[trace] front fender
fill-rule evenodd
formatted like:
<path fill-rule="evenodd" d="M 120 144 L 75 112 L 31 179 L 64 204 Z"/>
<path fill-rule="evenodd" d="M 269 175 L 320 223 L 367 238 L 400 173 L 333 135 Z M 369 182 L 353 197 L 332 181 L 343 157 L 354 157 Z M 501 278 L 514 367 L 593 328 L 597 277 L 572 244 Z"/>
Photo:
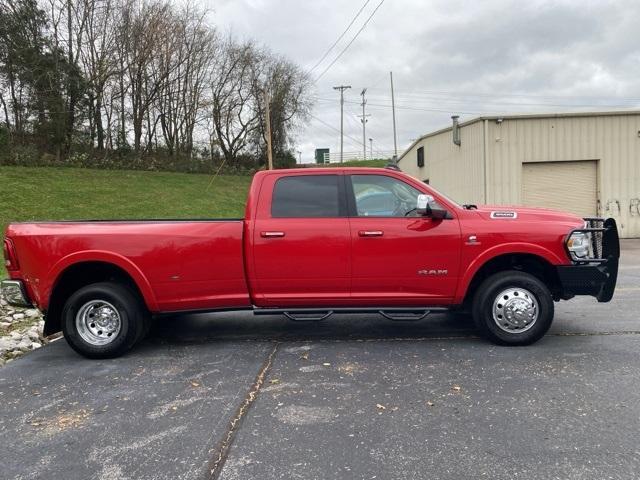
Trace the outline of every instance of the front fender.
<path fill-rule="evenodd" d="M 494 246 L 484 251 L 476 257 L 469 264 L 467 268 L 462 275 L 454 299 L 454 304 L 460 304 L 463 302 L 469 286 L 475 275 L 483 265 L 495 258 L 503 255 L 514 254 L 512 255 L 523 254 L 533 255 L 543 259 L 553 265 L 560 265 L 569 263 L 567 259 L 548 249 L 535 244 L 523 242 L 513 242 Z"/>

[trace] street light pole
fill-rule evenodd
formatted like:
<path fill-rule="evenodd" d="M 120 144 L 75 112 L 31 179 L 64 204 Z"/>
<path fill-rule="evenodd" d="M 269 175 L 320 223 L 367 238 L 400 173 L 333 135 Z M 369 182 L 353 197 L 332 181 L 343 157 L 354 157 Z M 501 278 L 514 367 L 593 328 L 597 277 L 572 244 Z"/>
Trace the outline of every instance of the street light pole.
<path fill-rule="evenodd" d="M 373 138 L 370 137 L 369 139 L 370 145 L 370 159 L 373 159 Z"/>
<path fill-rule="evenodd" d="M 342 85 L 333 87 L 334 90 L 340 90 L 340 162 L 343 163 L 343 117 L 344 95 L 344 90 L 352 88 L 349 86 Z"/>
<path fill-rule="evenodd" d="M 393 128 L 394 150 L 394 161 L 397 161 L 397 154 L 398 156 L 397 147 L 397 141 L 396 124 L 395 107 L 394 90 L 393 79 L 393 75 L 391 71 L 390 74 L 391 93 L 392 109 Z"/>
<path fill-rule="evenodd" d="M 362 99 L 361 107 L 362 105 L 362 112 L 361 119 L 363 127 L 363 160 L 366 160 L 366 124 L 368 120 L 365 118 L 371 115 L 365 113 L 366 100 L 365 96 L 367 89 L 364 87 L 361 93 Z"/>

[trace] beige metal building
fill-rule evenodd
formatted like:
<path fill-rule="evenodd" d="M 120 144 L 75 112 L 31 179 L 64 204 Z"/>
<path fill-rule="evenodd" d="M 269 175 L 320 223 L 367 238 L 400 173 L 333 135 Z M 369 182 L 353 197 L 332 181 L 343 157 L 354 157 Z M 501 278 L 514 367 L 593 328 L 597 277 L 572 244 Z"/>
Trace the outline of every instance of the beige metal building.
<path fill-rule="evenodd" d="M 425 135 L 416 140 L 399 158 L 399 168 L 422 181 L 427 181 L 436 188 L 460 203 L 471 203 L 538 206 L 574 212 L 582 216 L 610 216 L 617 220 L 621 237 L 640 237 L 640 111 L 620 111 L 612 112 L 484 116 L 459 124 L 454 116 L 452 126 Z"/>

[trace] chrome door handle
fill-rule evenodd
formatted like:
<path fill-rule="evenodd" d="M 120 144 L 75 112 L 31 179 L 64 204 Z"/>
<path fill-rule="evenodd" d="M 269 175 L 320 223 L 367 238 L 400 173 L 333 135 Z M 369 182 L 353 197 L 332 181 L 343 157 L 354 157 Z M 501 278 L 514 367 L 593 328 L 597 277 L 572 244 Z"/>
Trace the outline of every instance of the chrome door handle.
<path fill-rule="evenodd" d="M 280 238 L 285 236 L 285 232 L 279 231 L 262 231 L 261 233 L 261 237 L 266 238 Z"/>
<path fill-rule="evenodd" d="M 364 237 L 379 237 L 383 236 L 383 231 L 375 230 L 376 231 L 364 230 L 363 231 L 359 231 L 359 236 Z"/>

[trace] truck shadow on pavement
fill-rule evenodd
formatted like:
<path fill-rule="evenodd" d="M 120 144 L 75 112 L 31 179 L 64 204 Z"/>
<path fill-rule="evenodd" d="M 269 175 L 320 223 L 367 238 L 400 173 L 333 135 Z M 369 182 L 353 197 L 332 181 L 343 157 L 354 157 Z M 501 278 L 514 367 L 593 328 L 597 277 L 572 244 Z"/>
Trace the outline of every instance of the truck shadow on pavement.
<path fill-rule="evenodd" d="M 323 340 L 369 340 L 395 338 L 410 339 L 460 337 L 477 337 L 472 318 L 458 314 L 433 314 L 420 321 L 391 321 L 375 314 L 334 315 L 328 319 L 320 321 L 292 321 L 280 315 L 256 317 L 250 312 L 198 314 L 165 316 L 154 319 L 148 343 L 193 343 L 225 340 L 288 341 Z"/>

